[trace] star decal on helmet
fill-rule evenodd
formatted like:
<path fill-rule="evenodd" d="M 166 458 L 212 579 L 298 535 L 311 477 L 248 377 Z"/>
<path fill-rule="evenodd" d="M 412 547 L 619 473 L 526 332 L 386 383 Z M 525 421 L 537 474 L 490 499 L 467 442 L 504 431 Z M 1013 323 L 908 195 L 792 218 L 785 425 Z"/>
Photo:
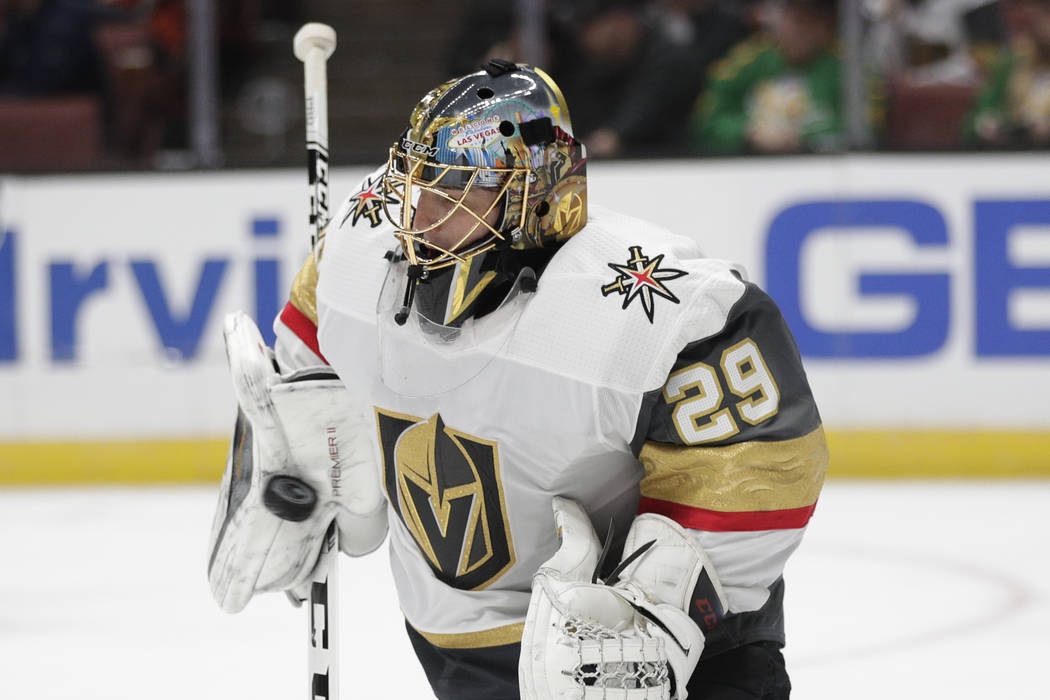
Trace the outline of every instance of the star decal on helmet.
<path fill-rule="evenodd" d="M 352 217 L 351 226 L 356 226 L 359 220 L 363 217 L 367 218 L 372 228 L 379 226 L 382 222 L 382 210 L 384 198 L 387 204 L 398 204 L 397 200 L 383 191 L 381 178 L 368 177 L 360 191 L 350 197 L 350 201 L 356 203 L 349 210 L 340 225 L 345 224 L 346 220 Z"/>
<path fill-rule="evenodd" d="M 630 256 L 626 264 L 608 263 L 609 267 L 618 273 L 618 277 L 610 283 L 601 288 L 604 297 L 615 293 L 624 296 L 622 308 L 626 309 L 634 299 L 639 299 L 643 309 L 650 323 L 654 323 L 654 295 L 667 299 L 676 304 L 681 302 L 677 296 L 668 289 L 664 283 L 688 274 L 683 270 L 660 267 L 664 254 L 651 258 L 644 255 L 640 246 L 630 246 Z"/>

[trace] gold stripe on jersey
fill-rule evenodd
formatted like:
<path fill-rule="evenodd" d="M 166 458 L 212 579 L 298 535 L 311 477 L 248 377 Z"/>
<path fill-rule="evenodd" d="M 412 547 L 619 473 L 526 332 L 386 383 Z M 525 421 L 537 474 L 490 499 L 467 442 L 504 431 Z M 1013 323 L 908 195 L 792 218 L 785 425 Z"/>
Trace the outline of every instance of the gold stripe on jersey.
<path fill-rule="evenodd" d="M 640 485 L 642 496 L 704 509 L 727 512 L 783 510 L 810 506 L 816 501 L 823 483 L 829 460 L 824 431 L 820 426 L 805 436 L 781 441 L 749 441 L 718 447 L 696 447 L 647 442 L 638 455 L 646 471 Z"/>
<path fill-rule="evenodd" d="M 290 303 L 316 326 L 318 321 L 316 294 L 318 279 L 317 265 L 312 252 L 306 260 L 294 279 L 289 298 Z"/>
<path fill-rule="evenodd" d="M 524 623 L 514 623 L 512 624 L 476 632 L 452 634 L 428 633 L 413 627 L 422 637 L 435 646 L 448 649 L 467 649 L 488 647 L 519 643 L 522 637 Z"/>

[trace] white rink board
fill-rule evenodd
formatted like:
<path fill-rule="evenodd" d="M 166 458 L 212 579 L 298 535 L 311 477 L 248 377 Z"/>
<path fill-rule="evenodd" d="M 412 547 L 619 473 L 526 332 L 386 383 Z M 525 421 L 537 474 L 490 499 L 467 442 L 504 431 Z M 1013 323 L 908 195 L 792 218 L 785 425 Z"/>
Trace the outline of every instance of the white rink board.
<path fill-rule="evenodd" d="M 590 201 L 653 220 L 698 239 L 710 256 L 736 259 L 786 307 L 778 293 L 798 270 L 797 309 L 807 328 L 795 331 L 828 429 L 1050 429 L 1050 216 L 1043 218 L 1042 206 L 1050 207 L 1050 161 L 1040 155 L 1011 156 L 856 156 L 829 158 L 600 163 L 590 166 Z M 300 171 L 0 178 L 0 440 L 191 438 L 226 434 L 233 415 L 220 331 L 223 313 L 236 308 L 270 310 L 285 293 L 307 249 L 305 186 Z M 332 190 L 337 199 L 347 195 L 366 168 L 334 170 Z M 806 233 L 797 223 L 830 200 L 832 219 Z M 778 263 L 771 286 L 765 258 L 771 247 Z M 874 276 L 873 287 L 861 291 L 861 275 Z M 1007 231 L 1001 251 L 994 246 L 998 230 Z M 818 356 L 840 346 L 847 350 L 837 356 Z M 926 321 L 911 329 L 919 312 Z"/>

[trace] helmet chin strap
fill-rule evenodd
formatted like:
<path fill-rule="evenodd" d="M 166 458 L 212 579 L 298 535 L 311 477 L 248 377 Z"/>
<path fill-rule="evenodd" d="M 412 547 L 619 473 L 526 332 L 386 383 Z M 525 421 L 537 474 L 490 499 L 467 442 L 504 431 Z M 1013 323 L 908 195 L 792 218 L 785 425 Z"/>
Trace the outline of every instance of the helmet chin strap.
<path fill-rule="evenodd" d="M 409 264 L 407 274 L 407 282 L 402 307 L 395 313 L 394 320 L 400 327 L 405 324 L 410 313 L 416 290 L 419 280 L 425 276 L 425 268 L 420 264 Z"/>

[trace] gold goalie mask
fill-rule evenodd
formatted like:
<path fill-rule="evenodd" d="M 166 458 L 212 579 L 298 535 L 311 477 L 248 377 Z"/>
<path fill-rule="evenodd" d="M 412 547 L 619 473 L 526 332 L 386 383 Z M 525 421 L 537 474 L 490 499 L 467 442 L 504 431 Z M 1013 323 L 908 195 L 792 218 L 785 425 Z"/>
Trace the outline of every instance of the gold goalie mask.
<path fill-rule="evenodd" d="M 444 83 L 427 94 L 412 111 L 409 127 L 391 148 L 383 183 L 384 215 L 395 228 L 407 272 L 403 303 L 396 319 L 402 324 L 413 311 L 439 326 L 459 327 L 469 317 L 481 316 L 499 304 L 523 269 L 529 268 L 538 274 L 553 250 L 586 225 L 586 162 L 584 146 L 573 137 L 567 103 L 553 80 L 538 68 L 496 59 L 477 72 Z"/>

